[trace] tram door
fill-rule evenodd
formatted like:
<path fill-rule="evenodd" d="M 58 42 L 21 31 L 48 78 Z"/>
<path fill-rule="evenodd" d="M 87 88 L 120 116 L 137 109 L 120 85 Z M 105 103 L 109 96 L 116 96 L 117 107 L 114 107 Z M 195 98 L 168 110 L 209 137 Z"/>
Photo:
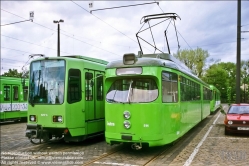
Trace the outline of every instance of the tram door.
<path fill-rule="evenodd" d="M 86 121 L 90 121 L 92 120 L 104 118 L 104 104 L 103 99 L 104 101 L 103 92 L 103 72 L 96 71 L 92 70 L 85 70 L 85 105 L 86 117 Z"/>
<path fill-rule="evenodd" d="M 18 85 L 10 84 L 12 85 L 8 84 L 5 84 L 3 88 L 4 90 L 3 92 L 4 96 L 3 100 L 2 104 L 3 102 L 3 108 L 2 106 L 3 111 L 13 111 L 20 110 L 19 106 L 18 102 L 19 104 L 19 99 L 20 95 L 19 97 L 20 86 Z"/>

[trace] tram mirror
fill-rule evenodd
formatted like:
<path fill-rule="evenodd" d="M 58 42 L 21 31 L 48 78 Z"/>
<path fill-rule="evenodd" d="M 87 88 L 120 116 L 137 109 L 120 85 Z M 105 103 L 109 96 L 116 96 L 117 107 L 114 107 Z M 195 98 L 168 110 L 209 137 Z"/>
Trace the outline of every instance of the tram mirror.
<path fill-rule="evenodd" d="M 127 53 L 129 54 L 124 54 L 123 59 L 123 64 L 127 65 L 131 65 L 135 63 L 136 61 L 136 57 L 134 53 Z"/>

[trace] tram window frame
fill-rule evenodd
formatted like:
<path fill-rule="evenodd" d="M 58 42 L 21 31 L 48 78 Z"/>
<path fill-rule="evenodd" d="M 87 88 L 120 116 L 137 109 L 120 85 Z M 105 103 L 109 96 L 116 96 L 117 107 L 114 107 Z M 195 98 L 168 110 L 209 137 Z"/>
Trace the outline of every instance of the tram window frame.
<path fill-rule="evenodd" d="M 13 101 L 18 101 L 19 99 L 19 90 L 18 86 L 13 86 Z"/>
<path fill-rule="evenodd" d="M 175 73 L 166 71 L 162 71 L 162 102 L 165 103 L 175 103 L 179 101 L 178 92 L 178 75 Z M 165 76 L 169 79 L 168 80 L 164 80 L 163 77 L 164 76 Z M 169 84 L 170 84 L 170 86 L 166 86 Z M 168 74 L 168 78 L 167 76 Z M 170 94 L 171 93 L 173 94 Z"/>
<path fill-rule="evenodd" d="M 97 92 L 97 100 L 99 101 L 103 101 L 104 97 L 103 88 L 104 90 L 103 83 L 103 74 L 97 74 L 97 79 L 96 77 L 97 86 L 96 84 L 97 90 L 96 88 Z"/>
<path fill-rule="evenodd" d="M 198 100 L 202 99 L 199 97 L 201 96 L 200 91 L 200 84 L 196 82 L 184 77 L 185 76 L 180 76 L 180 80 L 181 80 L 180 84 L 181 96 L 181 101 L 189 101 Z"/>
<path fill-rule="evenodd" d="M 211 93 L 211 90 L 206 87 L 203 87 L 203 99 L 206 100 L 211 100 L 212 98 L 210 97 L 212 97 L 210 93 Z"/>
<path fill-rule="evenodd" d="M 24 86 L 23 89 L 23 100 L 26 101 L 28 100 L 28 86 Z"/>
<path fill-rule="evenodd" d="M 180 95 L 180 99 L 181 101 L 185 101 L 186 85 L 185 87 L 186 79 L 186 78 L 182 76 L 180 76 L 180 93 L 181 91 Z"/>
<path fill-rule="evenodd" d="M 90 72 L 86 72 L 85 75 L 85 100 L 88 101 L 93 101 L 93 73 Z"/>
<path fill-rule="evenodd" d="M 81 71 L 78 69 L 69 69 L 68 80 L 68 93 L 67 100 L 69 104 L 70 104 L 81 101 L 82 100 L 81 85 Z"/>
<path fill-rule="evenodd" d="M 10 101 L 10 86 L 4 86 L 4 101 Z"/>

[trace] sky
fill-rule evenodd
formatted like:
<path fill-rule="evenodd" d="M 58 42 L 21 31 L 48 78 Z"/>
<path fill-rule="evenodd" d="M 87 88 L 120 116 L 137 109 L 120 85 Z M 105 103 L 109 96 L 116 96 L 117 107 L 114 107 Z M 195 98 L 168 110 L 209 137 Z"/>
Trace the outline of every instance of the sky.
<path fill-rule="evenodd" d="M 236 63 L 237 41 L 237 1 L 233 0 L 227 1 L 175 1 L 173 0 L 165 1 L 72 1 L 11 1 L 1 0 L 1 75 L 11 69 L 16 69 L 20 72 L 23 70 L 28 70 L 30 61 L 38 57 L 29 58 L 31 54 L 43 54 L 48 57 L 57 57 L 58 24 L 52 21 L 61 19 L 65 21 L 60 24 L 60 56 L 75 55 L 81 55 L 110 61 L 122 59 L 123 55 L 127 53 L 133 53 L 137 54 L 140 49 L 137 41 L 136 34 L 142 26 L 148 29 L 148 23 L 144 24 L 140 22 L 143 16 L 155 14 L 168 13 L 175 13 L 180 17 L 175 20 L 177 35 L 176 35 L 173 22 L 166 21 L 159 24 L 152 28 L 153 39 L 149 30 L 139 33 L 139 36 L 151 43 L 155 40 L 156 46 L 165 52 L 168 52 L 164 36 L 164 32 L 167 28 L 167 33 L 171 54 L 177 53 L 179 43 L 180 49 L 192 49 L 201 48 L 208 51 L 209 55 L 208 60 L 214 59 L 223 62 L 231 62 Z M 241 31 L 249 31 L 249 0 L 242 0 L 241 5 Z M 249 33 L 241 33 L 241 60 L 249 60 Z M 153 53 L 154 49 L 144 42 L 140 42 L 144 53 Z M 151 26 L 165 19 L 150 20 Z M 30 17 L 30 12 L 34 12 L 34 17 L 33 21 L 29 21 Z M 129 7 L 114 8 L 113 7 L 133 5 Z M 96 9 L 113 8 L 112 9 L 98 10 Z M 90 2 L 93 6 L 89 7 Z"/>

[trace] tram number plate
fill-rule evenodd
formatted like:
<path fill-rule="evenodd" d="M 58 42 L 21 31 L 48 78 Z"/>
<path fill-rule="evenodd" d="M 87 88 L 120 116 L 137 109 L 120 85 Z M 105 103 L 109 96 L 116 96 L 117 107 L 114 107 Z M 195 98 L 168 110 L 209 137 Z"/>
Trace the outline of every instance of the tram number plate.
<path fill-rule="evenodd" d="M 249 130 L 249 127 L 239 127 L 236 129 L 241 130 Z"/>
<path fill-rule="evenodd" d="M 132 136 L 122 135 L 122 139 L 125 140 L 132 140 Z"/>

